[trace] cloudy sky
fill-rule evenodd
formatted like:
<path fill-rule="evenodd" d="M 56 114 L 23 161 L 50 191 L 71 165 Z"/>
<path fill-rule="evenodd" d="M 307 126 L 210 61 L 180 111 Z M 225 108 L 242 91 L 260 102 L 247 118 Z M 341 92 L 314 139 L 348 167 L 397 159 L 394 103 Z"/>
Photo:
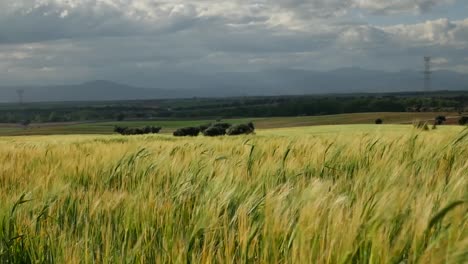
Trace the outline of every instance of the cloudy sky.
<path fill-rule="evenodd" d="M 433 55 L 435 68 L 468 73 L 468 1 L 464 0 L 212 0 L 0 0 L 0 85 L 56 84 L 73 83 L 98 79 L 112 80 L 131 84 L 151 86 L 151 76 L 156 74 L 181 72 L 199 74 L 210 74 L 218 72 L 231 72 L 260 71 L 282 68 L 305 69 L 323 71 L 345 67 L 356 67 L 394 71 L 410 69 L 421 70 L 423 55 Z"/>

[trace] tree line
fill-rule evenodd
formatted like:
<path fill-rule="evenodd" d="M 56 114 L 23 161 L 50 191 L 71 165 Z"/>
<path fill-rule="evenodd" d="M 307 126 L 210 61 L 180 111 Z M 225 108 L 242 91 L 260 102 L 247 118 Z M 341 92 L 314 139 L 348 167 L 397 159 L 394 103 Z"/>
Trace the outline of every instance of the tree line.
<path fill-rule="evenodd" d="M 348 113 L 377 112 L 459 112 L 468 111 L 468 96 L 464 95 L 424 97 L 404 96 L 379 96 L 363 95 L 361 96 L 301 96 L 235 98 L 192 100 L 186 99 L 174 100 L 170 103 L 163 104 L 156 102 L 152 105 L 140 104 L 127 105 L 116 102 L 98 105 L 74 105 L 70 106 L 52 105 L 47 107 L 32 105 L 10 107 L 6 106 L 0 107 L 0 123 L 14 123 L 29 122 L 38 123 L 117 120 L 115 121 L 130 120 L 173 119 L 204 118 L 265 117 L 284 116 L 324 115 Z"/>
<path fill-rule="evenodd" d="M 186 127 L 180 128 L 173 132 L 173 135 L 177 137 L 198 136 L 201 132 L 204 136 L 213 137 L 227 135 L 231 136 L 240 135 L 246 135 L 255 133 L 255 128 L 254 123 L 250 122 L 246 124 L 240 124 L 234 125 L 227 123 L 218 123 L 202 125 L 197 127 Z M 114 132 L 123 135 L 138 135 L 153 134 L 157 134 L 161 131 L 162 127 L 146 126 L 143 128 L 131 128 L 125 127 L 117 126 L 114 128 Z"/>

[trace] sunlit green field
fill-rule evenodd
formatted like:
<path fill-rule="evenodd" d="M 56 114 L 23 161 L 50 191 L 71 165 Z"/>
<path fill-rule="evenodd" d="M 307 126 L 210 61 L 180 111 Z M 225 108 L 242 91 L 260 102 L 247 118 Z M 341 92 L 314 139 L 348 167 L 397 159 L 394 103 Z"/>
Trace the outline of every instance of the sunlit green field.
<path fill-rule="evenodd" d="M 423 131 L 404 125 L 345 125 L 259 130 L 256 135 L 212 138 L 177 138 L 167 135 L 135 136 L 100 135 L 0 137 L 0 263 L 407 263 L 466 263 L 468 256 L 468 130 L 455 126 Z"/>

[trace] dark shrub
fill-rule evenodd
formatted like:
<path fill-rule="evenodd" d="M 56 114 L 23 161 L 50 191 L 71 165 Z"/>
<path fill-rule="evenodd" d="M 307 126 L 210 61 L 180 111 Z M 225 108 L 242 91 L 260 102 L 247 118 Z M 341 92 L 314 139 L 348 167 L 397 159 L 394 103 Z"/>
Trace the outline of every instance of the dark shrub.
<path fill-rule="evenodd" d="M 134 128 L 122 127 L 116 126 L 113 131 L 122 135 L 135 135 L 152 134 L 156 134 L 160 132 L 161 128 L 162 127 L 145 126 L 147 127 L 141 128 Z"/>
<path fill-rule="evenodd" d="M 203 135 L 206 136 L 210 136 L 212 137 L 217 136 L 221 136 L 226 134 L 226 129 L 225 129 L 221 127 L 216 126 L 212 126 L 203 131 Z"/>
<path fill-rule="evenodd" d="M 125 135 L 133 135 L 135 133 L 134 129 L 128 128 L 127 128 L 120 134 Z"/>
<path fill-rule="evenodd" d="M 207 129 L 212 126 L 211 123 L 210 124 L 206 124 L 202 125 L 199 126 L 200 131 L 203 132 Z"/>
<path fill-rule="evenodd" d="M 383 124 L 383 120 L 379 118 L 375 120 L 375 124 L 379 124 L 377 125 Z"/>
<path fill-rule="evenodd" d="M 162 128 L 160 127 L 156 127 L 152 126 L 151 129 L 151 133 L 156 134 L 160 132 Z"/>
<path fill-rule="evenodd" d="M 232 125 L 228 123 L 216 123 L 211 126 L 219 128 L 226 130 L 229 129 Z"/>
<path fill-rule="evenodd" d="M 176 130 L 173 134 L 173 135 L 178 137 L 189 136 L 198 136 L 200 132 L 200 128 L 196 127 L 187 127 L 185 128 L 181 128 Z"/>
<path fill-rule="evenodd" d="M 142 129 L 142 130 L 144 133 L 145 134 L 150 134 L 151 132 L 151 127 L 149 126 L 147 126 Z"/>
<path fill-rule="evenodd" d="M 114 132 L 121 134 L 125 134 L 123 133 L 129 128 L 125 127 L 115 126 L 114 128 Z"/>
<path fill-rule="evenodd" d="M 211 137 L 217 136 L 221 136 L 226 134 L 226 130 L 230 128 L 232 125 L 228 123 L 214 123 L 216 124 L 204 125 L 200 126 L 200 129 L 204 136 L 213 136 Z"/>
<path fill-rule="evenodd" d="M 161 127 L 147 126 L 143 128 L 143 134 L 155 134 L 159 133 L 162 128 Z"/>
<path fill-rule="evenodd" d="M 253 124 L 251 123 L 247 124 L 241 124 L 233 126 L 227 130 L 227 134 L 231 136 L 236 135 L 249 134 L 253 133 L 255 129 Z"/>
<path fill-rule="evenodd" d="M 137 135 L 141 135 L 145 134 L 145 130 L 143 129 L 137 128 L 134 130 L 134 134 Z"/>
<path fill-rule="evenodd" d="M 438 116 L 435 118 L 436 123 L 438 124 L 436 125 L 441 125 L 447 120 L 445 116 Z"/>
<path fill-rule="evenodd" d="M 468 123 L 468 116 L 463 116 L 459 119 L 458 123 L 461 125 L 467 125 Z"/>

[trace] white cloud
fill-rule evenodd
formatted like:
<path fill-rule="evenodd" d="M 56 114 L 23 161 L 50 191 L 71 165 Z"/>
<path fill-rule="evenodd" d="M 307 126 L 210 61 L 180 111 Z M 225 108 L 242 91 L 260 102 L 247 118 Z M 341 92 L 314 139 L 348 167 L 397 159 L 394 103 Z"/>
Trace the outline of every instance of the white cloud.
<path fill-rule="evenodd" d="M 260 70 L 271 67 L 285 67 L 311 69 L 327 69 L 353 65 L 394 69 L 419 67 L 421 57 L 427 54 L 440 59 L 439 67 L 452 67 L 463 64 L 468 50 L 468 19 L 455 21 L 445 18 L 420 23 L 385 26 L 358 23 L 354 18 L 355 14 L 393 14 L 398 22 L 397 13 L 422 13 L 437 5 L 450 4 L 449 0 L 243 0 L 18 0 L 14 1 L 0 1 L 0 67 L 12 73 L 7 75 L 0 73 L 0 79 L 21 79 L 21 74 L 50 80 L 59 75 L 74 78 L 99 79 L 116 77 L 137 78 L 132 75 L 148 75 L 159 70 L 212 71 Z"/>
<path fill-rule="evenodd" d="M 60 17 L 63 18 L 67 17 L 69 15 L 68 10 L 65 10 L 60 13 Z"/>
<path fill-rule="evenodd" d="M 436 57 L 438 58 L 433 58 L 431 61 L 432 64 L 435 65 L 439 66 L 440 65 L 448 64 L 449 62 L 450 61 L 446 58 L 440 57 Z"/>
<path fill-rule="evenodd" d="M 448 46 L 455 46 L 466 47 L 468 44 L 468 19 L 457 21 L 451 21 L 448 19 L 437 19 L 439 20 L 427 21 L 423 23 L 406 25 L 403 24 L 394 26 L 382 27 L 383 30 L 396 36 L 405 41 L 416 43 L 423 46 L 431 45 Z"/>
<path fill-rule="evenodd" d="M 11 52 L 0 52 L 0 60 L 13 60 L 11 61 L 23 60 L 31 57 L 33 56 L 29 53 L 24 51 L 15 51 Z"/>
<path fill-rule="evenodd" d="M 387 14 L 392 14 L 405 12 L 409 12 L 420 13 L 425 12 L 437 5 L 451 4 L 454 3 L 454 0 L 355 0 L 355 6 L 361 9 L 367 10 L 374 13 Z"/>
<path fill-rule="evenodd" d="M 452 68 L 452 70 L 453 70 L 460 73 L 464 74 L 468 74 L 468 65 L 464 64 L 460 64 L 462 65 L 457 65 Z"/>
<path fill-rule="evenodd" d="M 385 14 L 412 11 L 416 10 L 425 11 L 436 5 L 449 4 L 451 0 L 289 0 L 133 0 L 19 0 L 0 2 L 0 42 L 27 42 L 66 38 L 74 38 L 96 36 L 114 36 L 169 32 L 199 25 L 205 23 L 213 23 L 218 25 L 247 26 L 280 27 L 289 30 L 300 30 L 304 31 L 329 30 L 335 18 L 342 17 L 354 9 Z"/>

